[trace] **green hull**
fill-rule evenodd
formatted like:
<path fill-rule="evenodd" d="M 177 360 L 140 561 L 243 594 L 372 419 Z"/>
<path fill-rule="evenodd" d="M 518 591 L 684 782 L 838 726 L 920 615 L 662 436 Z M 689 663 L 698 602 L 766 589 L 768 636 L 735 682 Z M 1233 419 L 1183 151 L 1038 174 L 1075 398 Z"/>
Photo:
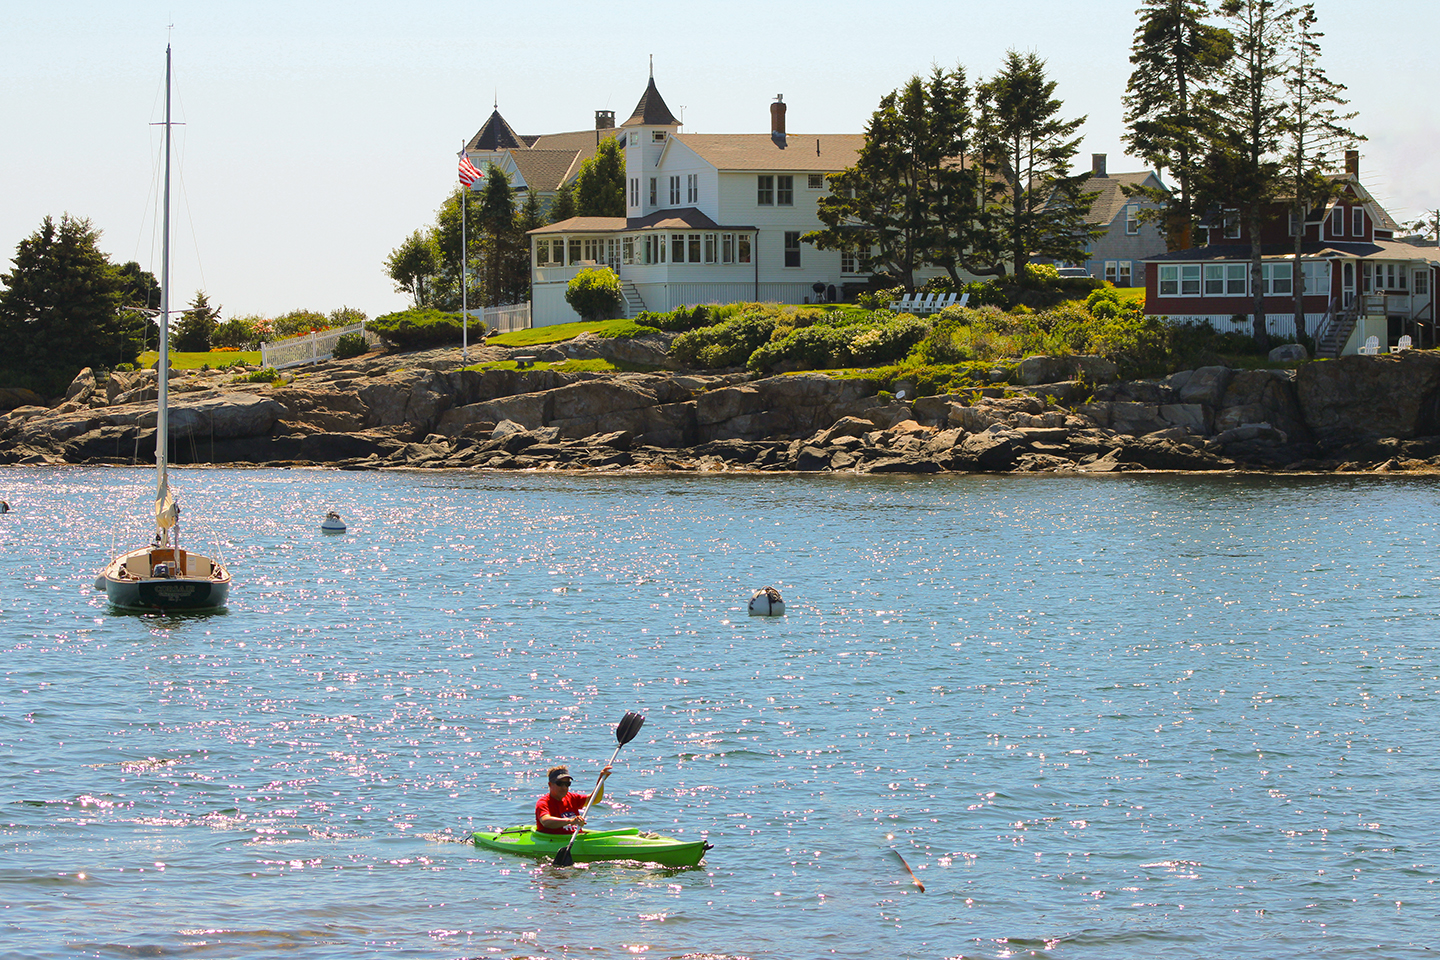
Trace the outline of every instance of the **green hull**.
<path fill-rule="evenodd" d="M 628 860 L 653 863 L 674 867 L 695 866 L 711 845 L 703 841 L 683 841 L 672 838 L 641 834 L 635 827 L 621 830 L 587 832 L 579 835 L 570 850 L 575 863 L 613 860 Z M 475 832 L 472 836 L 473 842 L 481 848 L 511 854 L 552 859 L 570 841 L 570 836 L 538 833 L 527 825 L 494 832 Z"/>

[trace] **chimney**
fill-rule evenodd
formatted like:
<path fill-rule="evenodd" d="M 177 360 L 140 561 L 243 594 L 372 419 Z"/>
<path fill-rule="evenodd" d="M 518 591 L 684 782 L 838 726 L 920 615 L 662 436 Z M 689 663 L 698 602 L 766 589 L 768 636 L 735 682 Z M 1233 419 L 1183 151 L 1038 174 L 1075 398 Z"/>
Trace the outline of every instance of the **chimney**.
<path fill-rule="evenodd" d="M 777 94 L 775 100 L 770 106 L 772 132 L 771 133 L 772 139 L 782 150 L 786 145 L 786 105 L 783 101 L 783 94 Z"/>
<path fill-rule="evenodd" d="M 1357 178 L 1359 177 L 1359 151 L 1354 149 L 1347 149 L 1345 152 L 1345 169 L 1347 174 Z"/>
<path fill-rule="evenodd" d="M 613 111 L 607 110 L 597 110 L 595 113 L 595 130 L 606 130 L 615 128 L 615 116 Z"/>
<path fill-rule="evenodd" d="M 1092 176 L 1099 177 L 1107 177 L 1106 166 L 1106 154 L 1102 153 L 1096 153 L 1092 155 Z"/>

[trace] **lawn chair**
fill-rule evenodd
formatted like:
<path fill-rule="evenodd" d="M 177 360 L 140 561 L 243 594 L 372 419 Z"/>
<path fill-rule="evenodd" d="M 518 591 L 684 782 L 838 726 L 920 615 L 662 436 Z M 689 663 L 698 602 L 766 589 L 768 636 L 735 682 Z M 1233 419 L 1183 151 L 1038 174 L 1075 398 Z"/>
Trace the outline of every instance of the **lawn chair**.
<path fill-rule="evenodd" d="M 970 295 L 968 292 L 960 297 L 956 306 L 963 308 L 967 306 Z"/>
<path fill-rule="evenodd" d="M 1362 355 L 1378 355 L 1379 351 L 1379 341 L 1378 336 L 1369 336 L 1363 346 L 1359 347 L 1357 352 Z"/>
<path fill-rule="evenodd" d="M 917 315 L 922 315 L 933 312 L 935 301 L 937 297 L 936 293 L 931 293 L 921 298 L 917 298 L 917 302 L 913 306 L 911 311 Z"/>
<path fill-rule="evenodd" d="M 912 294 L 906 293 L 898 300 L 891 301 L 888 306 L 890 310 L 898 313 L 903 312 L 907 312 L 911 309 L 912 299 Z"/>
<path fill-rule="evenodd" d="M 1398 344 L 1390 347 L 1389 350 L 1392 354 L 1412 349 L 1413 344 L 1411 336 L 1405 335 L 1400 337 Z"/>

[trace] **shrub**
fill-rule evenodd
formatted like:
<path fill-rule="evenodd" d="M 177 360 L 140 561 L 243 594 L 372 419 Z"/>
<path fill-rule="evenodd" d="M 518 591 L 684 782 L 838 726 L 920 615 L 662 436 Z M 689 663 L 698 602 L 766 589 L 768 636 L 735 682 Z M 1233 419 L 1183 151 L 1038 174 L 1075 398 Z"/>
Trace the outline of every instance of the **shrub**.
<path fill-rule="evenodd" d="M 856 365 L 867 366 L 896 362 L 904 358 L 929 332 L 931 324 L 912 316 L 903 314 L 890 320 L 879 322 L 864 329 L 850 339 L 847 345 L 849 362 Z"/>
<path fill-rule="evenodd" d="M 282 339 L 298 336 L 317 330 L 328 329 L 331 325 L 329 320 L 323 313 L 302 309 L 289 312 L 272 320 L 273 338 Z"/>
<path fill-rule="evenodd" d="M 756 350 L 770 339 L 776 327 L 776 317 L 758 311 L 745 314 L 720 324 L 683 333 L 672 344 L 672 354 L 684 365 L 711 369 L 743 365 Z"/>
<path fill-rule="evenodd" d="M 249 373 L 237 376 L 235 382 L 248 383 L 272 383 L 282 379 L 282 375 L 273 367 L 265 367 Z"/>
<path fill-rule="evenodd" d="M 876 290 L 868 290 L 860 292 L 856 298 L 857 304 L 868 310 L 887 309 L 889 304 L 903 297 L 907 292 L 903 286 L 899 286 L 891 288 Z"/>
<path fill-rule="evenodd" d="M 636 317 L 636 323 L 645 326 L 667 331 L 684 332 L 712 325 L 719 319 L 714 316 L 712 308 L 702 305 L 695 305 L 691 307 L 681 307 L 668 313 L 658 313 L 644 312 Z"/>
<path fill-rule="evenodd" d="M 462 336 L 463 317 L 458 313 L 450 313 L 428 308 L 416 308 L 409 310 L 383 315 L 368 323 L 368 328 L 399 349 L 414 349 L 459 343 Z M 477 341 L 485 332 L 485 323 L 472 319 L 469 324 L 471 339 Z"/>
<path fill-rule="evenodd" d="M 332 352 L 333 358 L 337 360 L 345 360 L 360 356 L 368 352 L 369 348 L 364 339 L 363 335 L 359 333 L 349 333 L 341 336 L 337 339 Z"/>
<path fill-rule="evenodd" d="M 248 348 L 256 339 L 250 318 L 242 317 L 237 317 L 222 321 L 216 325 L 211 335 L 211 343 L 215 346 L 238 350 Z"/>
<path fill-rule="evenodd" d="M 600 320 L 612 318 L 623 302 L 623 298 L 620 281 L 617 274 L 608 266 L 581 270 L 568 283 L 565 296 L 567 302 L 583 320 Z"/>

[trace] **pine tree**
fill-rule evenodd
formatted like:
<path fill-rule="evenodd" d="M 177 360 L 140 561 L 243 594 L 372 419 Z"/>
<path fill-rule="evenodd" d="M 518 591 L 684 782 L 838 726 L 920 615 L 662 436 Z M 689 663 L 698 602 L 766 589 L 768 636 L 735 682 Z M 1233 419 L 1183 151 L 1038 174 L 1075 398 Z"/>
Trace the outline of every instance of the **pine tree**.
<path fill-rule="evenodd" d="M 1081 191 L 1088 174 L 1070 175 L 1070 162 L 1079 148 L 1079 138 L 1074 136 L 1086 118 L 1065 121 L 1058 116 L 1064 104 L 1053 96 L 1057 83 L 1046 78 L 1044 61 L 1034 53 L 1024 54 L 1010 50 L 999 73 L 978 87 L 985 113 L 981 131 L 981 153 L 990 180 L 987 188 L 996 240 L 1017 277 L 1033 256 L 1072 262 L 1084 259 L 1085 244 L 1093 234 L 1084 221 L 1096 195 Z"/>
<path fill-rule="evenodd" d="M 625 160 L 617 139 L 611 135 L 599 143 L 595 154 L 584 162 L 575 181 L 575 194 L 576 215 L 592 217 L 625 217 Z"/>
<path fill-rule="evenodd" d="M 97 246 L 100 234 L 88 220 L 63 214 L 58 224 L 48 215 L 35 233 L 18 244 L 11 271 L 0 276 L 0 337 L 6 345 L 6 354 L 0 361 L 0 383 L 27 387 L 49 395 L 61 393 L 82 367 L 110 368 L 136 359 L 139 346 L 133 323 L 122 320 L 118 309 L 124 284 L 118 272 Z"/>
<path fill-rule="evenodd" d="M 1133 68 L 1123 100 L 1127 130 L 1123 137 L 1130 150 L 1160 171 L 1173 173 L 1177 187 L 1173 193 L 1152 188 L 1132 188 L 1126 193 L 1159 203 L 1164 209 L 1167 248 L 1173 251 L 1192 247 L 1196 215 L 1192 182 L 1202 155 L 1206 129 L 1213 122 L 1206 95 L 1212 79 L 1233 54 L 1229 32 L 1206 22 L 1209 12 L 1207 0 L 1144 0 L 1130 55 Z"/>
<path fill-rule="evenodd" d="M 1304 277 L 1301 263 L 1306 218 L 1311 209 L 1322 209 L 1336 196 L 1341 185 L 1330 176 L 1343 149 L 1366 138 L 1345 126 L 1358 114 L 1339 112 L 1348 102 L 1344 97 L 1345 86 L 1330 80 L 1320 65 L 1320 39 L 1324 36 L 1317 28 L 1318 19 L 1312 3 L 1301 6 L 1291 44 L 1289 67 L 1284 75 L 1286 164 L 1293 189 L 1291 219 L 1297 226 L 1294 236 L 1295 272 L 1293 280 L 1294 322 L 1298 340 L 1306 335 L 1304 304 Z"/>
<path fill-rule="evenodd" d="M 209 304 L 207 295 L 202 291 L 197 291 L 188 308 L 182 313 L 173 333 L 172 349 L 178 352 L 206 352 L 210 350 L 213 333 L 220 320 L 220 307 L 213 307 Z"/>
<path fill-rule="evenodd" d="M 1263 350 L 1269 343 L 1265 312 L 1261 240 L 1264 218 L 1290 187 L 1280 152 L 1285 128 L 1282 78 L 1286 69 L 1285 52 L 1293 31 L 1296 10 L 1288 0 L 1223 0 L 1220 12 L 1225 26 L 1234 37 L 1235 53 L 1221 74 L 1219 87 L 1211 99 L 1215 125 L 1209 130 L 1204 161 L 1199 173 L 1197 196 L 1219 210 L 1221 218 L 1234 214 L 1248 229 L 1251 248 L 1250 278 L 1253 300 L 1252 328 L 1255 341 Z"/>
<path fill-rule="evenodd" d="M 571 218 L 577 215 L 577 209 L 574 184 L 572 180 L 561 185 L 552 201 L 549 214 L 549 223 L 558 223 Z"/>
<path fill-rule="evenodd" d="M 978 171 L 971 156 L 973 131 L 971 92 L 962 69 L 934 71 L 927 82 L 918 76 L 881 99 L 866 128 L 865 141 L 854 166 L 829 177 L 830 191 L 820 199 L 816 213 L 825 227 L 800 238 L 820 248 L 852 252 L 864 271 L 892 275 L 909 290 L 914 288 L 916 270 L 927 263 L 944 267 L 958 285 L 961 265 L 975 273 L 994 271 L 993 263 L 973 264 L 975 249 L 984 236 Z"/>

